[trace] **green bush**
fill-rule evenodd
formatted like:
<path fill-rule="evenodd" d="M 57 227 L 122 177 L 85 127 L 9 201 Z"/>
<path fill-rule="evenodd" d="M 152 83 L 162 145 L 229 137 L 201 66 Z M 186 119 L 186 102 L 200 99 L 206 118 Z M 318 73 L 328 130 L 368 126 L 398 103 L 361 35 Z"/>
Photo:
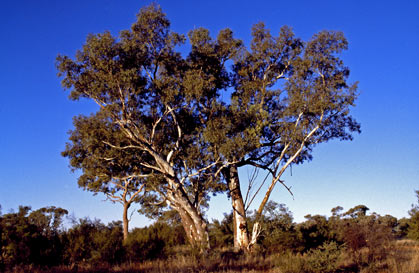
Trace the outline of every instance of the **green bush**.
<path fill-rule="evenodd" d="M 132 231 L 129 235 L 127 241 L 125 242 L 125 246 L 127 250 L 128 258 L 130 261 L 135 262 L 160 258 L 166 257 L 166 245 L 165 241 L 159 231 L 160 231 L 159 226 L 153 225 L 152 226 L 143 228 L 137 228 Z"/>
<path fill-rule="evenodd" d="M 276 264 L 280 270 L 284 273 L 332 273 L 336 272 L 340 269 L 341 259 L 344 249 L 341 245 L 340 247 L 336 242 L 327 242 L 318 248 L 312 249 L 304 254 L 296 254 L 289 251 L 285 252 L 277 257 Z"/>
<path fill-rule="evenodd" d="M 30 212 L 32 208 L 20 206 L 18 212 L 5 214 L 0 217 L 0 268 L 6 268 L 21 264 L 32 265 L 49 266 L 56 265 L 62 262 L 63 247 L 59 231 L 62 216 L 68 212 L 60 208 L 49 207 Z"/>
<path fill-rule="evenodd" d="M 293 222 L 293 218 L 292 214 L 287 207 L 283 204 L 279 204 L 273 201 L 269 201 L 266 206 L 264 215 L 262 221 L 263 227 L 262 232 L 260 238 L 260 245 L 269 253 L 274 253 L 283 252 L 287 250 L 292 250 L 296 251 L 300 249 L 300 244 L 297 231 L 296 226 Z"/>
<path fill-rule="evenodd" d="M 73 226 L 65 235 L 66 245 L 65 259 L 68 264 L 95 264 L 95 265 L 103 263 L 112 264 L 117 264 L 123 262 L 125 258 L 125 251 L 123 245 L 123 238 L 121 222 L 115 222 L 111 223 L 106 226 L 97 220 L 94 221 L 87 219 L 80 219 L 78 223 Z"/>
<path fill-rule="evenodd" d="M 342 255 L 342 246 L 340 246 L 335 242 L 327 242 L 317 249 L 311 250 L 306 254 L 306 272 L 319 273 L 332 273 L 337 271 L 340 265 L 339 261 Z"/>
<path fill-rule="evenodd" d="M 331 233 L 329 228 L 329 224 L 326 217 L 318 215 L 308 215 L 304 217 L 308 220 L 297 226 L 298 234 L 302 248 L 304 252 L 317 248 L 321 246 L 326 242 L 332 239 Z"/>
<path fill-rule="evenodd" d="M 209 226 L 209 231 L 210 245 L 215 248 L 229 247 L 233 246 L 234 239 L 233 230 L 233 214 L 232 212 L 229 214 L 224 214 L 222 221 L 214 220 Z"/>

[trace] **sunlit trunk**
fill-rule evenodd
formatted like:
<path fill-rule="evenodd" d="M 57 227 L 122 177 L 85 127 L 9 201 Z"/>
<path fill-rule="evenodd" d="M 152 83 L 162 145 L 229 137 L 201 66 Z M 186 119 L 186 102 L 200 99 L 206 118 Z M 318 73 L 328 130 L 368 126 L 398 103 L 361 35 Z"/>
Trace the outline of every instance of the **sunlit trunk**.
<path fill-rule="evenodd" d="M 201 250 L 208 250 L 210 246 L 209 245 L 209 237 L 207 229 L 207 225 L 205 221 L 200 217 L 195 216 L 197 215 L 191 215 L 184 210 L 180 208 L 178 211 L 180 215 L 182 222 L 183 227 L 187 236 L 188 240 L 192 247 L 197 248 Z"/>
<path fill-rule="evenodd" d="M 129 202 L 125 202 L 123 208 L 123 240 L 126 241 L 128 237 L 129 222 L 128 215 L 128 210 L 131 204 Z"/>
<path fill-rule="evenodd" d="M 191 245 L 203 251 L 207 251 L 210 247 L 209 242 L 208 226 L 205 220 L 197 207 L 193 206 L 186 194 L 180 187 L 172 187 L 172 190 L 169 191 L 167 197 L 170 204 L 179 214 L 181 218 L 182 224 L 188 239 Z M 175 181 L 169 181 L 169 185 L 174 185 Z"/>
<path fill-rule="evenodd" d="M 259 221 L 256 221 L 253 226 L 252 233 L 249 245 L 249 249 L 253 248 L 257 243 L 257 240 L 260 234 L 261 230 L 261 225 Z"/>
<path fill-rule="evenodd" d="M 159 155 L 150 149 L 150 151 L 158 164 L 166 172 L 167 190 L 167 194 L 165 197 L 169 205 L 179 213 L 185 231 L 189 241 L 193 247 L 199 248 L 203 253 L 210 249 L 209 241 L 209 237 L 207 223 L 200 212 L 200 208 L 193 205 L 179 180 L 176 176 L 175 171 L 171 165 Z"/>
<path fill-rule="evenodd" d="M 232 166 L 224 170 L 224 175 L 227 181 L 232 204 L 233 212 L 233 219 L 234 241 L 234 249 L 248 251 L 249 243 L 249 238 L 246 217 L 245 205 L 243 199 L 241 192 L 238 171 L 236 166 Z"/>

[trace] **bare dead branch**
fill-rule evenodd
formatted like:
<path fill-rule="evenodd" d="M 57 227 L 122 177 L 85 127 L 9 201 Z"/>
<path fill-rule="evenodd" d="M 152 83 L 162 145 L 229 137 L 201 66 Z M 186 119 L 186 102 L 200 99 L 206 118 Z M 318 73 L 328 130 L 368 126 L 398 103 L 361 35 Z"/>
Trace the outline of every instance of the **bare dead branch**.
<path fill-rule="evenodd" d="M 269 176 L 269 172 L 265 177 L 258 189 L 256 191 L 250 199 L 250 200 L 245 209 L 246 212 L 250 206 L 253 202 L 255 198 L 260 191 Z"/>

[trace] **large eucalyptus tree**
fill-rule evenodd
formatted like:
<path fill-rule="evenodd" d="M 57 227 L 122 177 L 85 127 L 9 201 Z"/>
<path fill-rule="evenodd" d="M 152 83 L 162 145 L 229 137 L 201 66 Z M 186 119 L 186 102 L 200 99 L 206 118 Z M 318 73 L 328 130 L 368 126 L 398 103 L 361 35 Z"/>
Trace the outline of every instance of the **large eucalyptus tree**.
<path fill-rule="evenodd" d="M 217 102 L 220 91 L 229 85 L 229 79 L 224 63 L 231 58 L 240 46 L 240 41 L 234 39 L 230 30 L 221 31 L 216 40 L 211 39 L 207 30 L 197 29 L 188 33 L 192 48 L 186 59 L 177 51 L 177 47 L 185 42 L 185 37 L 170 31 L 170 23 L 158 6 L 152 5 L 141 10 L 130 30 L 122 31 L 117 38 L 107 32 L 95 35 L 90 35 L 74 60 L 66 56 L 58 56 L 57 65 L 63 86 L 70 91 L 71 100 L 85 98 L 92 100 L 99 106 L 98 111 L 90 116 L 77 116 L 64 156 L 69 157 L 73 168 L 82 170 L 83 174 L 79 179 L 79 184 L 89 190 L 115 194 L 122 191 L 119 200 L 128 205 L 138 197 L 142 189 L 154 197 L 154 201 L 166 204 L 178 212 L 187 235 L 193 245 L 202 248 L 209 248 L 207 225 L 201 209 L 207 200 L 208 192 L 222 190 L 222 185 L 213 175 L 219 161 L 218 156 L 203 138 L 207 123 L 223 104 Z M 128 192 L 133 198 L 125 199 Z"/>

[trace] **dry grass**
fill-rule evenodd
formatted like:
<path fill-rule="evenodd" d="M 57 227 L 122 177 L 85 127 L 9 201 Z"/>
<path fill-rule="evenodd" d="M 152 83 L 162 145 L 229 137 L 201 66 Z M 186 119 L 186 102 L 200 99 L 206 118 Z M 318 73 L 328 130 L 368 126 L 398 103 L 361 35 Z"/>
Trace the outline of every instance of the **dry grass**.
<path fill-rule="evenodd" d="M 90 272 L 95 273 L 109 272 L 116 273 L 125 273 L 144 272 L 149 273 L 196 272 L 223 272 L 227 273 L 240 272 L 250 272 L 254 273 L 259 272 L 295 273 L 306 272 L 322 272 L 317 269 L 308 267 L 310 258 L 306 255 L 286 253 L 281 255 L 277 254 L 266 257 L 258 256 L 248 256 L 244 255 L 225 258 L 221 253 L 216 253 L 204 258 L 198 258 L 182 254 L 163 260 L 150 261 L 139 263 L 127 263 L 122 265 L 110 267 L 105 265 L 93 267 L 91 266 L 83 266 L 75 267 L 61 266 L 46 270 L 43 270 L 30 267 L 23 267 L 15 268 L 8 272 L 15 273 L 31 272 L 36 273 L 73 273 L 77 272 L 84 273 Z M 337 263 L 337 269 L 329 272 L 349 272 L 372 273 L 419 273 L 419 242 L 409 240 L 396 241 L 395 243 L 384 260 L 378 260 L 374 262 L 376 264 L 365 265 L 361 268 L 356 266 L 349 253 L 344 251 Z M 366 248 L 365 253 L 369 252 Z"/>
<path fill-rule="evenodd" d="M 129 263 L 117 266 L 110 267 L 108 266 L 95 266 L 97 267 L 85 266 L 74 267 L 62 266 L 45 270 L 26 267 L 16 268 L 9 273 L 21 273 L 25 272 L 42 273 L 50 273 L 54 272 L 59 273 L 71 273 L 76 272 L 85 273 L 89 272 L 96 273 L 108 272 L 117 273 L 127 273 L 142 272 L 159 273 L 192 272 L 224 272 L 228 273 L 237 272 L 250 272 L 254 273 L 259 272 L 281 272 L 274 269 L 272 259 L 271 257 L 266 258 L 254 256 L 243 256 L 236 259 L 227 260 L 216 257 L 210 257 L 197 259 L 189 256 L 181 256 L 179 257 L 173 257 L 166 260 L 158 260 L 139 263 Z"/>
<path fill-rule="evenodd" d="M 419 242 L 411 240 L 401 240 L 396 243 L 395 251 L 387 261 L 388 265 L 389 265 L 389 269 L 388 273 L 419 273 Z"/>

